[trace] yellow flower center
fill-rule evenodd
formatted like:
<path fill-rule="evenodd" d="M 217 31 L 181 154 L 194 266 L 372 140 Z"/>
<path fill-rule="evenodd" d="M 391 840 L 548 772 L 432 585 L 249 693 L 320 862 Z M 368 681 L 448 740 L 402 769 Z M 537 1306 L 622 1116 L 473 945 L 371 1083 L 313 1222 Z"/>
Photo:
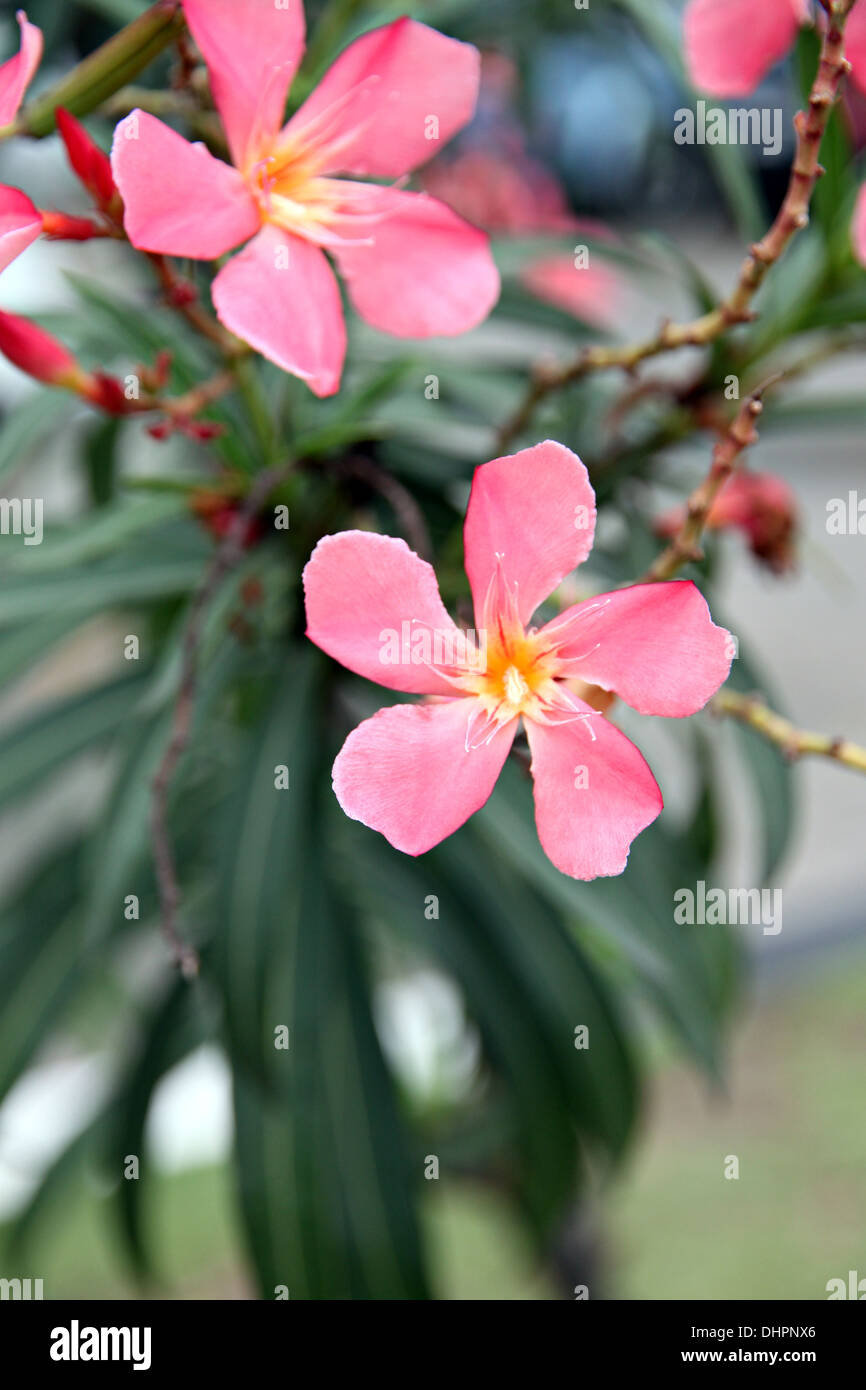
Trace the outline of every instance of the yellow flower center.
<path fill-rule="evenodd" d="M 531 718 L 540 714 L 544 706 L 555 694 L 555 678 L 560 663 L 537 633 L 524 631 L 521 626 L 507 629 L 500 622 L 494 631 L 486 633 L 486 664 L 483 671 L 465 677 L 467 691 L 477 696 L 488 714 L 503 722 L 521 715 Z"/>

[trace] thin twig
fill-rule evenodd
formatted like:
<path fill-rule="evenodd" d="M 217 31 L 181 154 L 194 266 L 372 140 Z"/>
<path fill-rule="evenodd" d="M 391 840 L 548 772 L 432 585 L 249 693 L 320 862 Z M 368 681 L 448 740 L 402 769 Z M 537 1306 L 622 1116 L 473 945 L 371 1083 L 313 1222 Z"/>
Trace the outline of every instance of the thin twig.
<path fill-rule="evenodd" d="M 147 252 L 147 257 L 163 290 L 167 304 L 181 314 L 196 331 L 216 345 L 228 361 L 250 352 L 250 348 L 225 330 L 218 320 L 204 309 L 199 301 L 197 292 L 191 282 L 177 275 L 166 256 L 161 254 Z"/>
<path fill-rule="evenodd" d="M 786 757 L 792 760 L 811 755 L 825 757 L 861 772 L 866 772 L 866 749 L 843 738 L 799 730 L 788 720 L 767 707 L 758 696 L 747 695 L 723 689 L 711 701 L 710 708 L 717 715 L 731 717 L 749 726 L 780 748 Z"/>
<path fill-rule="evenodd" d="M 741 454 L 758 440 L 755 424 L 763 409 L 762 396 L 776 378 L 762 386 L 745 400 L 725 433 L 715 446 L 710 468 L 704 480 L 691 494 L 686 507 L 686 514 L 678 531 L 669 544 L 658 556 L 640 582 L 648 583 L 670 579 L 683 564 L 701 559 L 700 541 L 711 509 L 721 490 L 730 477 Z"/>
<path fill-rule="evenodd" d="M 172 780 L 179 762 L 188 747 L 193 721 L 198 673 L 198 654 L 203 625 L 209 605 L 225 577 L 241 561 L 249 523 L 274 489 L 291 471 L 290 463 L 264 470 L 257 475 L 217 550 L 193 599 L 183 641 L 181 676 L 174 709 L 170 738 L 151 785 L 150 829 L 160 902 L 162 932 L 171 950 L 174 961 L 186 978 L 196 977 L 199 966 L 198 952 L 180 935 L 177 924 L 180 895 L 174 854 L 167 826 L 168 806 Z"/>
<path fill-rule="evenodd" d="M 635 344 L 587 347 L 572 362 L 561 366 L 541 366 L 536 369 L 522 403 L 498 433 L 497 448 L 501 453 L 526 429 L 538 404 L 551 393 L 594 372 L 617 367 L 632 373 L 643 360 L 688 346 L 709 346 L 732 326 L 753 321 L 752 301 L 771 267 L 777 263 L 798 231 L 808 225 L 812 191 L 823 172 L 818 159 L 821 143 L 843 79 L 851 67 L 844 56 L 844 24 L 855 0 L 842 0 L 832 6 L 832 14 L 822 39 L 819 64 L 806 109 L 795 117 L 796 148 L 786 195 L 773 224 L 763 238 L 752 246 L 733 290 L 717 307 L 693 321 L 677 324 L 665 320 L 654 337 Z"/>

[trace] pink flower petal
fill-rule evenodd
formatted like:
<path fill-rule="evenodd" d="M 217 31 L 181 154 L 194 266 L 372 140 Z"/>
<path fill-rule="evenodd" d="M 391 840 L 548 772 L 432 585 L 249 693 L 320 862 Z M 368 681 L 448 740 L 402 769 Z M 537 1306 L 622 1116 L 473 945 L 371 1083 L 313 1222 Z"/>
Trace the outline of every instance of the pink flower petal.
<path fill-rule="evenodd" d="M 388 688 L 418 694 L 453 694 L 453 685 L 421 660 L 434 654 L 415 633 L 439 634 L 441 649 L 459 632 L 442 603 L 434 570 L 400 539 L 355 530 L 321 538 L 304 570 L 307 634 L 324 651 L 352 671 Z M 394 662 L 395 643 L 399 643 L 400 662 Z M 413 659 L 411 641 L 416 642 Z"/>
<path fill-rule="evenodd" d="M 631 841 L 657 817 L 663 808 L 662 794 L 642 754 L 618 728 L 578 699 L 573 700 L 589 717 L 549 727 L 529 720 L 525 723 L 532 756 L 536 820 L 539 837 L 546 854 L 560 871 L 580 880 L 620 874 L 625 868 Z"/>
<path fill-rule="evenodd" d="M 573 675 L 617 694 L 640 713 L 676 717 L 689 716 L 704 706 L 728 676 L 734 651 L 731 634 L 713 623 L 705 600 L 691 580 L 661 583 L 640 584 L 594 598 L 568 608 L 541 631 L 553 635 L 570 638 L 559 647 L 559 656 L 574 661 Z"/>
<path fill-rule="evenodd" d="M 27 21 L 24 10 L 18 10 L 17 17 L 21 33 L 20 51 L 0 66 L 0 128 L 13 121 L 19 109 L 26 91 L 39 65 L 43 50 L 43 37 L 40 28 Z"/>
<path fill-rule="evenodd" d="M 303 379 L 317 396 L 328 396 L 338 391 L 346 343 L 342 305 L 336 280 L 323 252 L 313 244 L 284 232 L 272 224 L 266 224 L 250 244 L 219 271 L 211 290 L 218 317 L 225 326 L 282 369 Z"/>
<path fill-rule="evenodd" d="M 718 0 L 690 0 L 684 16 L 684 40 L 686 64 L 693 86 L 714 96 L 738 96 L 752 92 L 773 65 L 785 55 L 793 44 L 799 24 L 805 16 L 804 0 Z"/>
<path fill-rule="evenodd" d="M 282 125 L 286 95 L 304 51 L 305 25 L 302 0 L 203 0 L 184 0 L 184 11 L 190 29 L 208 67 L 212 93 L 223 122 L 234 162 L 242 170 L 261 153 L 263 147 Z"/>
<path fill-rule="evenodd" d="M 0 185 L 0 271 L 7 266 L 40 235 L 42 227 L 42 217 L 29 198 L 21 190 Z"/>
<path fill-rule="evenodd" d="M 405 17 L 356 39 L 339 57 L 288 126 L 292 132 L 316 134 L 328 151 L 327 169 L 371 177 L 397 177 L 432 158 L 473 116 L 478 93 L 480 57 L 474 46 L 449 38 L 421 23 Z"/>
<path fill-rule="evenodd" d="M 476 703 L 473 699 L 459 699 L 440 703 L 397 706 L 381 710 L 351 733 L 334 763 L 333 789 L 345 814 L 382 833 L 396 849 L 414 856 L 425 852 L 454 832 L 487 801 L 512 745 L 518 720 L 503 726 L 489 743 L 467 750 L 467 726 Z"/>
<path fill-rule="evenodd" d="M 846 23 L 845 32 L 845 54 L 852 67 L 851 77 L 862 92 L 866 94 L 866 5 L 861 1 L 855 6 Z"/>
<path fill-rule="evenodd" d="M 852 237 L 855 254 L 862 265 L 866 266 L 866 183 L 861 188 L 857 199 L 852 229 Z"/>
<path fill-rule="evenodd" d="M 522 623 L 527 624 L 536 608 L 576 566 L 586 558 L 592 547 L 595 522 L 595 496 L 584 465 L 576 455 L 559 443 L 547 441 L 509 456 L 502 457 L 476 468 L 464 528 L 465 561 L 473 595 L 477 623 L 483 626 L 485 602 L 492 578 L 498 573 L 500 556 L 502 577 L 512 592 L 516 588 L 517 610 Z"/>
<path fill-rule="evenodd" d="M 136 109 L 116 126 L 111 157 L 113 175 L 125 205 L 124 227 L 133 245 L 147 251 L 208 260 L 222 255 L 253 235 L 262 222 L 258 207 L 237 170 L 212 156 L 201 142 L 192 144 L 155 117 Z"/>
<path fill-rule="evenodd" d="M 381 218 L 360 233 L 371 238 L 371 244 L 335 245 L 334 254 L 357 312 L 372 326 L 399 337 L 450 336 L 466 332 L 487 317 L 499 295 L 499 276 L 490 253 L 488 237 L 430 196 L 370 186 L 366 202 L 372 215 Z"/>

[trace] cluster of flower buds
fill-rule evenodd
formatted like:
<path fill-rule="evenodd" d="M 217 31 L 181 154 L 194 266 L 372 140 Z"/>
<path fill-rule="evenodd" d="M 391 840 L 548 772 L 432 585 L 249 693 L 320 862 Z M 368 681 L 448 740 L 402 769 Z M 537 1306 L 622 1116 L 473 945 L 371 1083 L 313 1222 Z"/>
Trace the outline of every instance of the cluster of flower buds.
<path fill-rule="evenodd" d="M 66 347 L 45 330 L 28 319 L 0 311 L 0 351 L 18 368 L 40 382 L 74 392 L 92 404 L 113 414 L 124 413 L 123 389 L 120 383 L 102 373 L 87 371 Z"/>
<path fill-rule="evenodd" d="M 224 427 L 220 422 L 196 420 L 191 416 L 179 414 L 172 414 L 147 426 L 147 433 L 156 440 L 163 441 L 175 434 L 181 434 L 200 442 L 206 442 L 218 437 L 224 432 Z"/>

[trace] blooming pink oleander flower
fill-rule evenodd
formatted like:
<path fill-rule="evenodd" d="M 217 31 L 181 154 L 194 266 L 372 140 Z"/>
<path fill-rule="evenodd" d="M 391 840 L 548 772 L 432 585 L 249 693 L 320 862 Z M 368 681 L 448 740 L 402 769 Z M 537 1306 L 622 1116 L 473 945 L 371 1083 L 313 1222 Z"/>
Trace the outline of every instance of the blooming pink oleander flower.
<path fill-rule="evenodd" d="M 684 35 L 686 63 L 691 80 L 696 87 L 715 96 L 732 97 L 747 94 L 754 90 L 766 74 L 792 47 L 799 27 L 810 19 L 810 0 L 690 0 L 685 12 Z M 858 86 L 866 93 L 866 4 L 859 0 L 846 23 L 846 55 L 852 66 L 852 75 Z"/>
<path fill-rule="evenodd" d="M 663 805 L 661 792 L 640 751 L 584 697 L 591 684 L 613 692 L 642 713 L 681 717 L 699 710 L 727 677 L 733 653 L 730 635 L 712 622 L 706 602 L 692 582 L 640 584 L 575 604 L 538 630 L 530 624 L 535 609 L 592 549 L 596 502 L 584 465 L 568 448 L 550 441 L 480 466 L 475 473 L 464 529 L 465 558 L 478 628 L 473 642 L 456 627 L 442 604 L 433 570 L 399 539 L 353 530 L 321 539 L 303 572 L 309 638 L 352 671 L 389 688 L 434 697 L 428 702 L 384 708 L 350 733 L 333 767 L 334 790 L 345 814 L 380 832 L 399 850 L 417 856 L 446 838 L 487 801 L 523 718 L 531 751 L 537 828 L 544 851 L 561 871 L 582 880 L 623 871 L 632 839 L 658 816 Z"/>
<path fill-rule="evenodd" d="M 278 8 L 269 0 L 184 0 L 188 24 L 205 59 L 235 167 L 214 158 L 202 144 L 191 144 L 152 116 L 136 110 L 117 126 L 112 157 L 114 174 L 126 207 L 125 229 L 134 245 L 144 250 L 210 260 L 250 242 L 217 273 L 212 292 L 217 315 L 227 328 L 324 397 L 338 390 L 345 349 L 345 329 L 339 290 L 324 250 L 336 260 L 358 314 L 375 327 L 403 338 L 462 333 L 484 319 L 497 299 L 499 283 L 486 236 L 432 197 L 333 175 L 394 179 L 421 164 L 471 118 L 477 96 L 479 60 L 477 50 L 405 17 L 360 37 L 340 55 L 318 86 L 284 127 L 282 122 L 286 93 L 305 48 L 302 0 Z"/>

